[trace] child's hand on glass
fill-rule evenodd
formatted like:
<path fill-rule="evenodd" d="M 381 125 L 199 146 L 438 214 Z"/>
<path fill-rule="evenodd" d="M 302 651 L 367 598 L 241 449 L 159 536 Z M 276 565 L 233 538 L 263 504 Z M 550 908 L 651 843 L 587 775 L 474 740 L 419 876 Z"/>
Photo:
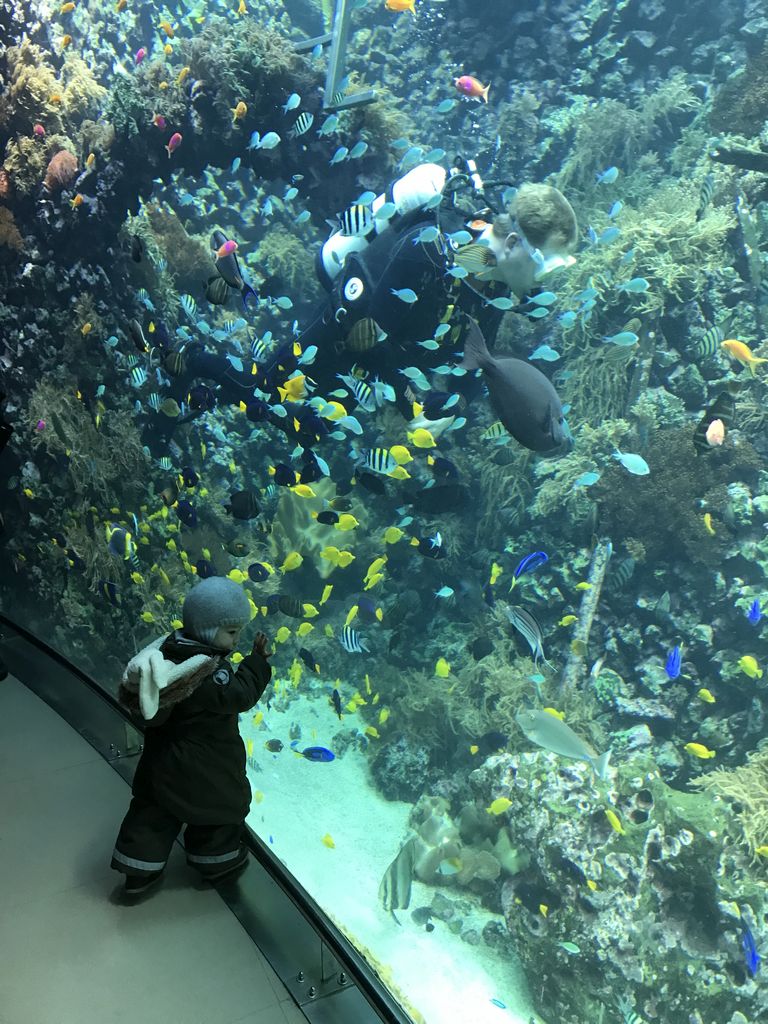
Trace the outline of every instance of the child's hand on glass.
<path fill-rule="evenodd" d="M 258 632 L 255 638 L 252 651 L 257 652 L 267 659 L 271 657 L 273 651 L 269 649 L 269 642 L 267 637 L 263 632 Z"/>

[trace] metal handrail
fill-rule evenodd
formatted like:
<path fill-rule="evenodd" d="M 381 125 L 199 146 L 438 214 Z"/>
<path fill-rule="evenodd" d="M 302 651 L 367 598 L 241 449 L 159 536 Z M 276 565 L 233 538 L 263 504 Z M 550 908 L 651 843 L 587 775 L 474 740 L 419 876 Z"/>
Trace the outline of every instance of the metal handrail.
<path fill-rule="evenodd" d="M 312 896 L 287 870 L 266 844 L 248 827 L 245 840 L 254 858 L 296 907 L 319 938 L 338 960 L 367 1001 L 385 1024 L 411 1024 L 411 1019 L 373 972 L 367 962 L 350 941 L 327 917 Z M 99 698 L 104 701 L 128 724 L 144 734 L 143 724 L 134 719 L 112 694 L 86 673 L 53 647 L 0 610 L 0 625 L 12 630 L 35 648 L 74 676 Z"/>
<path fill-rule="evenodd" d="M 373 101 L 377 97 L 374 89 L 365 89 L 334 102 L 344 75 L 348 41 L 352 11 L 351 0 L 336 0 L 331 33 L 294 43 L 295 52 L 305 52 L 319 45 L 324 47 L 330 43 L 330 52 L 323 98 L 323 110 L 342 110 L 362 105 Z"/>

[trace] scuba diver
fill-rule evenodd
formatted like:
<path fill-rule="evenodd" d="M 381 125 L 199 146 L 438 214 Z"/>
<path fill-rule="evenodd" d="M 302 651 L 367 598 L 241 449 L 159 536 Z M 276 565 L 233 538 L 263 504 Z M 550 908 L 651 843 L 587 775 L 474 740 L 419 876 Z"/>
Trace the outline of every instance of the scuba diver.
<path fill-rule="evenodd" d="M 301 334 L 278 347 L 251 370 L 238 369 L 226 355 L 211 353 L 199 342 L 186 346 L 176 389 L 192 410 L 183 418 L 164 425 L 163 432 L 146 431 L 146 442 L 157 449 L 169 440 L 175 424 L 195 417 L 218 400 L 242 405 L 253 422 L 271 422 L 281 430 L 298 420 L 297 443 L 312 443 L 329 428 L 309 405 L 291 404 L 289 417 L 275 415 L 268 400 L 299 364 L 298 352 L 317 351 L 309 373 L 319 395 L 338 386 L 336 378 L 345 371 L 394 387 L 398 409 L 410 420 L 414 392 L 403 384 L 401 370 L 408 365 L 424 372 L 460 358 L 470 321 L 476 321 L 490 351 L 504 311 L 527 313 L 536 308 L 529 300 L 541 289 L 541 280 L 553 270 L 573 264 L 579 229 L 573 209 L 561 191 L 549 185 L 528 183 L 514 191 L 508 182 L 483 182 L 473 161 L 457 157 L 450 171 L 436 164 L 419 164 L 390 185 L 384 193 L 352 205 L 340 215 L 338 224 L 317 255 L 315 272 L 328 295 Z M 417 396 L 427 420 L 439 420 L 453 396 L 430 390 Z M 451 382 L 463 405 L 482 390 L 476 377 L 469 375 Z M 504 189 L 501 203 L 493 205 L 488 192 Z M 202 378 L 216 382 L 216 390 L 196 382 Z M 256 388 L 265 398 L 253 397 Z"/>

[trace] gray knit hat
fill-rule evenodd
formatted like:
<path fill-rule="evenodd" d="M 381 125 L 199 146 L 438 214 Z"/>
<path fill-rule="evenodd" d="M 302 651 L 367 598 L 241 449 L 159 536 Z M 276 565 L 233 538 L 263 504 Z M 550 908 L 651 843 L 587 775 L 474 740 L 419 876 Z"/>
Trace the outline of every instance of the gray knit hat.
<path fill-rule="evenodd" d="M 251 611 L 247 595 L 241 586 L 226 577 L 213 576 L 200 581 L 186 596 L 183 606 L 183 632 L 190 638 L 206 644 L 211 644 L 219 627 L 242 627 L 250 621 Z"/>

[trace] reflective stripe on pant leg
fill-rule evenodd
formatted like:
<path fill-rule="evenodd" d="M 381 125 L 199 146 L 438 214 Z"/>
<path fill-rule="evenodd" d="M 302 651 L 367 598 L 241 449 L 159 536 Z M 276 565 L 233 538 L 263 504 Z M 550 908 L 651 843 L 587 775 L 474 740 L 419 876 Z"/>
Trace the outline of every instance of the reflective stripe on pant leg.
<path fill-rule="evenodd" d="M 134 796 L 120 829 L 112 856 L 111 867 L 124 874 L 137 875 L 153 873 L 163 869 L 181 825 L 180 821 L 167 811 L 148 800 Z"/>
<path fill-rule="evenodd" d="M 188 863 L 203 873 L 208 869 L 224 865 L 240 856 L 243 824 L 228 825 L 188 825 L 184 834 L 184 841 Z"/>

